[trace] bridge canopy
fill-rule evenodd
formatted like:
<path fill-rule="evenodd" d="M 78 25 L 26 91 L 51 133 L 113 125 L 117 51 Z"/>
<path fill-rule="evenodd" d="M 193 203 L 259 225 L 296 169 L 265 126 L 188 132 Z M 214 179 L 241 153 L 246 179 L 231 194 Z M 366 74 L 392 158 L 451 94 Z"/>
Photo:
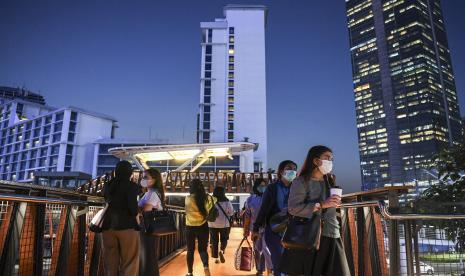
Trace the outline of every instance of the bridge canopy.
<path fill-rule="evenodd" d="M 211 157 L 229 157 L 231 160 L 233 155 L 239 155 L 246 152 L 251 152 L 256 148 L 256 144 L 245 142 L 231 142 L 227 143 L 215 143 L 193 144 L 178 144 L 164 145 L 142 146 L 116 147 L 108 150 L 111 154 L 120 159 L 131 160 L 141 169 L 149 169 L 147 162 L 154 161 L 180 160 L 185 162 L 173 171 L 180 171 L 184 169 L 190 164 L 197 159 L 200 159 L 196 166 L 191 168 L 189 172 L 194 172 Z"/>

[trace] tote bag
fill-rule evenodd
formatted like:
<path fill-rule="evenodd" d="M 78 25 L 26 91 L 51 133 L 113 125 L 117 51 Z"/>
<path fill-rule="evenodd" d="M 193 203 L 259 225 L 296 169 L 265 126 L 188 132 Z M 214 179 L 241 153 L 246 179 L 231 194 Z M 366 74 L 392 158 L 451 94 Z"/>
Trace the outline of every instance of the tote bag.
<path fill-rule="evenodd" d="M 241 271 L 250 271 L 253 269 L 254 259 L 254 254 L 253 249 L 250 243 L 246 237 L 244 237 L 236 251 L 235 256 L 235 269 Z M 242 246 L 244 242 L 245 241 L 247 242 L 246 246 Z"/>

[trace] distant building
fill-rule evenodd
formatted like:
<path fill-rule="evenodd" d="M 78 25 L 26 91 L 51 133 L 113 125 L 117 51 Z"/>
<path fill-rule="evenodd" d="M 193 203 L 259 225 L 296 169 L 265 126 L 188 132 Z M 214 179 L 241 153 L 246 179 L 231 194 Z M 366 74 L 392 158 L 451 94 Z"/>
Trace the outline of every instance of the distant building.
<path fill-rule="evenodd" d="M 461 139 L 461 118 L 458 105 L 457 95 L 446 31 L 439 0 L 345 0 L 350 42 L 354 90 L 362 180 L 362 191 L 390 185 L 416 185 L 420 191 L 436 181 L 427 171 L 431 165 L 431 157 L 442 149 L 456 145 Z"/>
<path fill-rule="evenodd" d="M 258 147 L 254 154 L 254 171 L 267 171 L 267 135 L 266 102 L 265 37 L 265 31 L 267 15 L 267 7 L 259 5 L 227 5 L 224 9 L 224 18 L 215 19 L 215 22 L 201 22 L 202 39 L 200 97 L 197 131 L 197 143 L 247 142 L 255 143 Z"/>
<path fill-rule="evenodd" d="M 32 92 L 27 90 L 23 88 L 14 88 L 10 87 L 0 86 L 0 104 L 1 104 L 7 101 L 15 99 L 20 99 L 39 104 L 45 105 L 45 100 L 43 96 L 37 93 Z"/>
<path fill-rule="evenodd" d="M 94 149 L 93 142 L 99 139 L 113 137 L 116 126 L 116 120 L 109 116 L 84 110 L 76 107 L 55 108 L 40 104 L 17 99 L 0 104 L 0 179 L 15 181 L 31 181 L 35 171 L 50 171 L 54 172 L 67 171 L 76 171 L 91 174 L 92 170 Z"/>

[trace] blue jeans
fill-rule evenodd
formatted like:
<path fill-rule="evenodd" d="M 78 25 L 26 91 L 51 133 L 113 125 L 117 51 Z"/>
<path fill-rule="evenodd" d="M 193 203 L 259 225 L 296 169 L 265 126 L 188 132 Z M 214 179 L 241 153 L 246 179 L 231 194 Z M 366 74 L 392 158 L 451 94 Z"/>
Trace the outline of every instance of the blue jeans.
<path fill-rule="evenodd" d="M 281 243 L 281 237 L 278 233 L 273 232 L 269 226 L 266 226 L 264 235 L 266 244 L 270 252 L 273 268 L 273 274 L 276 276 L 281 275 L 280 272 L 279 268 L 282 255 L 283 251 L 284 251 L 282 246 Z"/>

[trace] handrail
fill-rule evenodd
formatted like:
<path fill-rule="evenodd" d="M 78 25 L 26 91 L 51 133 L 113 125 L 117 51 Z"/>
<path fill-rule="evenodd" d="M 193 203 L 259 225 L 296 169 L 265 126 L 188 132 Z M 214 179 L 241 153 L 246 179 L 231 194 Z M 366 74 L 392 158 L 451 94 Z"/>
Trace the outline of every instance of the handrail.
<path fill-rule="evenodd" d="M 441 219 L 446 220 L 461 219 L 465 219 L 465 214 L 392 214 L 388 211 L 388 207 L 386 205 L 384 201 L 380 200 L 378 203 L 379 208 L 381 213 L 386 219 L 393 220 L 412 220 L 416 219 L 433 220 L 439 220 Z"/>
<path fill-rule="evenodd" d="M 82 206 L 95 205 L 99 205 L 98 203 L 92 204 L 92 202 L 90 202 L 79 200 L 74 200 L 58 198 L 54 198 L 40 197 L 34 196 L 16 195 L 6 194 L 0 193 L 0 200 L 9 201 L 30 202 L 28 203 L 54 204 L 75 205 Z"/>

